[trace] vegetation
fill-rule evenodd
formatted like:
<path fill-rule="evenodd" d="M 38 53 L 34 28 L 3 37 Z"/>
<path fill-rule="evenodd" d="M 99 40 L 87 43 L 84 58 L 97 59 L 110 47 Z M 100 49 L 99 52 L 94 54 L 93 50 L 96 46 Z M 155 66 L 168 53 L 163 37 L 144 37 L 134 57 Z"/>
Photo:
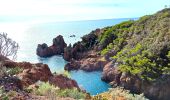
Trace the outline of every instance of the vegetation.
<path fill-rule="evenodd" d="M 7 71 L 6 71 L 8 75 L 12 75 L 10 76 L 18 74 L 23 71 L 23 69 L 19 67 L 16 67 L 12 68 L 7 68 Z"/>
<path fill-rule="evenodd" d="M 0 99 L 5 100 L 9 100 L 9 98 L 4 89 L 2 88 L 4 87 L 0 87 Z"/>
<path fill-rule="evenodd" d="M 126 90 L 120 87 L 116 87 L 118 88 L 112 88 L 107 92 L 97 95 L 93 97 L 93 100 L 150 100 L 148 99 L 142 94 L 138 95 L 139 94 L 131 94 L 129 90 Z"/>
<path fill-rule="evenodd" d="M 78 98 L 78 100 L 81 99 L 85 99 L 86 96 L 85 93 L 82 92 L 74 88 L 72 89 L 59 89 L 59 88 L 52 85 L 48 82 L 44 83 L 46 82 L 41 82 L 38 88 L 36 90 L 35 88 L 33 89 L 32 90 L 33 93 L 37 95 L 44 96 L 45 96 L 51 100 L 56 100 L 57 97 L 69 97 L 73 98 L 77 100 Z M 30 87 L 27 89 L 30 90 Z"/>
<path fill-rule="evenodd" d="M 9 68 L 4 67 L 6 66 L 1 66 L 0 69 L 0 78 L 1 78 L 6 75 L 8 76 L 12 76 L 18 74 L 23 71 L 23 69 L 19 67 Z"/>
<path fill-rule="evenodd" d="M 102 55 L 104 55 L 108 53 L 109 51 L 114 50 L 116 52 L 120 50 L 122 47 L 123 49 L 124 44 L 126 43 L 125 38 L 126 40 L 126 36 L 130 26 L 132 26 L 134 22 L 133 20 L 128 20 L 130 21 L 126 21 L 112 27 L 110 27 L 103 32 L 99 38 L 99 41 L 102 48 L 104 48 L 101 52 Z"/>
<path fill-rule="evenodd" d="M 12 97 L 16 96 L 17 91 L 16 93 L 16 91 L 12 91 L 12 90 L 8 92 L 5 91 L 1 85 L 0 90 L 0 100 L 11 100 Z"/>
<path fill-rule="evenodd" d="M 81 99 L 85 99 L 86 96 L 85 93 L 81 92 L 75 88 L 73 89 L 69 89 L 59 90 L 57 93 L 58 96 L 63 97 L 70 97 L 75 99 L 79 99 L 77 100 Z"/>
<path fill-rule="evenodd" d="M 16 58 L 16 54 L 18 50 L 19 46 L 18 43 L 17 43 L 11 39 L 7 37 L 7 33 L 0 33 L 0 56 L 8 57 L 12 57 L 14 60 Z"/>
<path fill-rule="evenodd" d="M 102 47 L 101 54 L 105 55 L 109 53 L 110 58 L 111 58 L 116 62 L 118 63 L 120 71 L 130 73 L 134 75 L 137 75 L 143 79 L 152 81 L 162 76 L 163 75 L 169 75 L 170 73 L 170 26 L 170 9 L 165 9 L 153 15 L 149 15 L 139 18 L 139 20 L 135 21 L 130 20 L 119 24 L 114 26 L 105 28 L 103 32 L 98 38 L 99 42 L 99 46 Z"/>

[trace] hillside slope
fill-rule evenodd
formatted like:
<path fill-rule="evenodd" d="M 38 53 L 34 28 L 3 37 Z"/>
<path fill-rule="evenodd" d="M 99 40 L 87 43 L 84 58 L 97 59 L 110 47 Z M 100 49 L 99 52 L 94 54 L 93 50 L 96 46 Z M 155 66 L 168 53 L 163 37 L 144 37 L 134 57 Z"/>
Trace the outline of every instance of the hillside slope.
<path fill-rule="evenodd" d="M 130 72 L 131 74 L 140 76 L 142 79 L 151 80 L 151 81 L 163 75 L 169 74 L 170 72 L 170 9 L 165 9 L 153 15 L 148 15 L 140 18 L 139 20 L 135 21 L 129 21 L 107 28 L 107 30 L 100 35 L 99 40 L 99 45 L 102 49 L 101 53 L 106 56 L 108 53 L 110 58 L 119 66 L 119 70 L 122 72 Z M 111 37 L 113 38 L 109 39 L 107 39 Z"/>
<path fill-rule="evenodd" d="M 142 17 L 135 21 L 133 20 L 126 21 L 119 24 L 101 29 L 97 29 L 86 35 L 82 37 L 82 41 L 75 43 L 73 46 L 69 45 L 64 51 L 64 56 L 65 60 L 70 61 L 65 67 L 66 70 L 75 70 L 79 69 L 87 71 L 103 70 L 102 80 L 111 83 L 115 87 L 120 86 L 130 90 L 131 92 L 140 93 L 144 93 L 145 96 L 151 99 L 158 100 L 168 100 L 170 97 L 170 53 L 170 9 L 168 8 L 151 15 L 147 15 Z"/>

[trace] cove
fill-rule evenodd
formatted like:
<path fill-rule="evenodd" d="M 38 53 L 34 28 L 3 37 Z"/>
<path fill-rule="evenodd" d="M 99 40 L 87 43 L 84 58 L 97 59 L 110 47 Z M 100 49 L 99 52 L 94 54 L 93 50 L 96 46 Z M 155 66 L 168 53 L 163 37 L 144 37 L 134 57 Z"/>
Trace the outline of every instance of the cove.
<path fill-rule="evenodd" d="M 69 72 L 69 74 L 70 78 L 76 80 L 78 84 L 80 87 L 81 88 L 85 90 L 92 95 L 96 95 L 97 94 L 108 90 L 111 86 L 108 84 L 102 81 L 101 80 L 101 71 L 87 72 L 80 70 L 76 71 L 73 71 Z M 44 58 L 39 58 L 39 62 L 49 65 L 50 68 L 52 72 L 63 73 L 64 71 L 64 66 L 67 62 L 61 57 L 63 56 L 52 56 L 54 57 Z"/>
<path fill-rule="evenodd" d="M 18 43 L 19 43 L 20 47 L 20 48 L 17 54 L 17 61 L 22 62 L 20 61 L 25 61 L 33 63 L 42 63 L 47 64 L 52 72 L 63 73 L 64 71 L 64 66 L 67 62 L 61 57 L 63 56 L 55 56 L 47 58 L 41 58 L 36 55 L 36 49 L 37 45 L 43 43 L 47 43 L 49 46 L 52 42 L 52 39 L 59 35 L 63 36 L 66 43 L 68 44 L 72 44 L 78 41 L 80 41 L 82 36 L 87 34 L 91 32 L 93 30 L 97 28 L 102 28 L 107 26 L 111 26 L 121 22 L 124 21 L 131 19 L 132 18 L 123 18 L 121 19 L 117 19 L 97 20 L 82 21 L 62 22 L 56 22 L 42 23 L 30 24 L 32 25 L 26 24 L 26 25 L 21 23 L 16 25 L 14 24 L 3 26 L 0 25 L 0 29 L 7 29 L 5 30 L 0 30 L 0 31 L 7 32 L 9 36 L 10 37 Z M 92 72 L 85 72 L 80 70 L 78 71 L 71 71 L 70 73 L 70 77 L 75 80 L 76 80 L 79 86 L 84 89 L 92 95 L 95 95 L 102 92 L 107 91 L 110 87 L 107 83 L 103 82 L 100 78 L 102 73 L 100 71 Z M 75 37 L 70 37 L 70 35 L 75 35 Z M 15 26 L 17 27 L 12 27 Z"/>

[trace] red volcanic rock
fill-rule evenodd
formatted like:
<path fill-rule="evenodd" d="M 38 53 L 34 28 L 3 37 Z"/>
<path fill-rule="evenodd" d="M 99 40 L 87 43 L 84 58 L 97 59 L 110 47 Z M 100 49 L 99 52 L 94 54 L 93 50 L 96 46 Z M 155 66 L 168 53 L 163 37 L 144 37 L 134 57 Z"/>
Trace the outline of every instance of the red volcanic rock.
<path fill-rule="evenodd" d="M 81 67 L 80 66 L 79 64 L 81 63 L 75 60 L 71 60 L 71 62 L 67 63 L 64 68 L 64 70 L 70 71 L 73 70 L 77 70 Z"/>
<path fill-rule="evenodd" d="M 106 66 L 105 64 L 104 70 L 103 68 L 102 79 L 103 81 L 110 82 L 111 85 L 114 86 L 120 86 L 125 88 L 126 89 L 130 90 L 131 92 L 138 93 L 144 93 L 145 96 L 153 100 L 169 100 L 170 96 L 169 93 L 170 95 L 170 76 L 166 75 L 165 75 L 160 78 L 156 79 L 156 81 L 152 81 L 152 82 L 144 80 L 140 78 L 136 75 L 133 75 L 129 73 L 121 73 L 118 69 L 118 65 L 114 64 L 113 62 L 109 62 Z"/>
<path fill-rule="evenodd" d="M 51 84 L 55 84 L 54 85 L 59 87 L 60 88 L 72 88 L 74 87 L 79 89 L 78 85 L 77 85 L 76 81 L 70 79 L 61 75 L 57 75 L 53 76 L 48 66 L 48 65 L 40 63 L 34 64 L 32 64 L 28 62 L 15 62 L 8 60 L 4 62 L 3 65 L 4 66 L 9 67 L 7 68 L 11 68 L 18 67 L 23 68 L 23 71 L 17 75 L 19 77 L 18 81 L 20 78 L 20 84 L 21 82 L 22 86 L 28 86 L 33 84 L 40 80 L 41 81 L 47 82 L 48 80 Z M 0 81 L 1 83 L 1 79 Z"/>
<path fill-rule="evenodd" d="M 36 54 L 41 57 L 49 57 L 55 55 L 62 55 L 60 54 L 64 53 L 64 48 L 67 47 L 67 46 L 62 36 L 60 35 L 58 36 L 57 37 L 53 39 L 53 43 L 52 46 L 48 47 L 48 45 L 44 43 L 42 44 L 38 44 L 37 51 L 36 49 Z"/>
<path fill-rule="evenodd" d="M 107 61 L 103 61 L 99 60 L 96 58 L 88 58 L 82 61 L 81 62 L 80 69 L 86 71 L 93 71 L 102 70 L 105 65 L 106 63 L 107 65 Z"/>
<path fill-rule="evenodd" d="M 36 54 L 41 57 L 49 57 L 53 55 L 54 55 L 53 50 L 52 48 L 49 48 L 47 44 L 43 43 L 44 44 L 38 44 L 37 51 L 36 49 Z"/>
<path fill-rule="evenodd" d="M 78 85 L 76 81 L 68 78 L 62 75 L 54 75 L 56 76 L 52 76 L 49 80 L 49 83 L 54 85 L 62 89 L 71 88 L 78 88 L 79 89 Z"/>
<path fill-rule="evenodd" d="M 24 69 L 22 73 L 21 73 L 16 76 L 20 77 L 21 81 L 22 79 L 23 84 L 27 86 L 28 85 L 30 85 L 38 81 L 38 80 L 43 81 L 48 81 L 49 77 L 53 76 L 48 66 L 49 65 L 39 63 L 37 64 L 31 64 L 28 69 Z M 18 64 L 21 65 L 25 65 L 22 63 Z"/>
<path fill-rule="evenodd" d="M 104 66 L 101 79 L 104 81 L 109 82 L 113 82 L 114 80 L 116 84 L 119 84 L 120 83 L 120 79 L 121 73 L 122 72 L 118 71 L 117 67 L 115 64 L 114 65 L 112 61 L 110 62 Z"/>
<path fill-rule="evenodd" d="M 6 61 L 3 61 L 2 65 L 8 68 L 13 68 L 17 66 L 17 63 L 13 61 L 9 60 L 4 60 Z"/>
<path fill-rule="evenodd" d="M 66 64 L 64 68 L 66 68 L 64 69 L 69 71 L 72 70 L 78 70 L 79 69 L 90 72 L 90 71 L 94 71 L 103 70 L 103 67 L 109 62 L 105 60 L 101 61 L 103 60 L 100 60 L 100 57 L 94 56 L 90 55 L 92 56 L 89 55 L 83 59 L 79 60 L 80 61 L 72 60 L 68 63 Z"/>
<path fill-rule="evenodd" d="M 53 50 L 53 51 L 55 54 L 59 54 L 64 53 L 64 48 L 68 46 L 67 45 L 64 40 L 63 38 L 64 37 L 60 35 L 58 36 L 57 37 L 53 39 L 53 43 L 52 47 L 54 47 Z"/>
<path fill-rule="evenodd" d="M 71 43 L 69 46 L 64 49 L 64 53 L 63 58 L 67 61 L 69 61 L 74 57 L 72 56 L 76 54 L 73 53 L 73 49 L 71 45 Z"/>

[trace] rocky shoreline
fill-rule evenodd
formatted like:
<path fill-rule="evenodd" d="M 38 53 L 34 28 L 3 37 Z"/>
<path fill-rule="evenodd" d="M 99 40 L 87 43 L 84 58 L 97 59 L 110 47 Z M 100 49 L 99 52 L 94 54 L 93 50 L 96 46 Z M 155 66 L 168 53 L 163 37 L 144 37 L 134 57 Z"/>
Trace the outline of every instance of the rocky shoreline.
<path fill-rule="evenodd" d="M 32 85 L 39 81 L 47 82 L 48 81 L 52 84 L 60 88 L 74 88 L 74 87 L 79 89 L 79 88 L 76 81 L 75 81 L 63 76 L 64 75 L 56 75 L 52 74 L 48 66 L 48 65 L 40 63 L 34 64 L 32 64 L 28 62 L 14 62 L 10 60 L 6 60 L 5 62 L 4 60 L 2 66 L 5 66 L 7 68 L 12 68 L 19 67 L 23 69 L 24 70 L 20 73 L 16 75 L 18 76 L 21 81 L 23 87 L 26 86 L 24 87 L 31 85 Z M 66 84 L 63 84 L 64 83 Z"/>
<path fill-rule="evenodd" d="M 3 57 L 2 56 L 0 61 L 1 63 L 1 67 L 0 84 L 2 89 L 6 92 L 16 91 L 17 95 L 14 96 L 12 100 L 29 100 L 32 98 L 33 100 L 36 99 L 36 100 L 41 98 L 44 99 L 46 98 L 44 97 L 31 94 L 25 90 L 26 88 L 31 87 L 34 89 L 38 89 L 38 87 L 39 87 L 37 83 L 40 82 L 48 82 L 52 85 L 59 88 L 60 89 L 73 89 L 75 88 L 79 90 L 80 91 L 82 91 L 79 87 L 76 81 L 69 78 L 61 74 L 57 75 L 58 74 L 52 74 L 48 66 L 48 65 L 40 63 L 33 64 L 28 62 L 15 62 L 6 58 Z M 15 69 L 13 72 L 9 72 L 12 73 L 16 73 L 17 70 L 16 69 L 23 69 L 18 73 L 14 75 L 7 75 L 5 69 L 11 69 Z M 4 70 L 5 73 L 3 75 L 3 70 Z M 6 68 L 4 69 L 3 69 L 4 67 Z M 65 100 L 64 98 L 63 100 Z"/>
<path fill-rule="evenodd" d="M 164 18 L 166 18 L 166 20 L 169 20 L 169 16 L 167 15 L 166 17 L 162 17 L 162 13 L 169 13 L 170 9 L 166 9 L 164 10 L 159 12 L 152 16 L 146 17 L 146 20 L 142 19 L 138 21 L 134 22 L 135 21 L 130 21 L 126 23 L 121 23 L 121 24 L 114 27 L 108 27 L 101 29 L 97 29 L 86 35 L 82 37 L 82 41 L 80 41 L 76 43 L 72 46 L 70 45 L 66 47 L 64 40 L 61 36 L 56 37 L 55 40 L 58 41 L 57 44 L 52 46 L 56 46 L 61 48 L 60 49 L 56 49 L 55 48 L 56 52 L 60 52 L 60 50 L 62 50 L 63 56 L 64 59 L 70 63 L 66 64 L 64 69 L 69 71 L 72 70 L 82 70 L 90 72 L 90 71 L 94 71 L 99 70 L 103 71 L 101 79 L 106 82 L 109 82 L 113 87 L 117 87 L 120 86 L 131 91 L 133 93 L 144 93 L 144 95 L 150 99 L 157 100 L 168 100 L 170 97 L 170 75 L 166 74 L 162 75 L 154 80 L 155 81 L 150 81 L 146 79 L 142 79 L 140 76 L 141 73 L 134 74 L 129 72 L 124 72 L 120 71 L 119 66 L 120 64 L 124 64 L 126 62 L 121 62 L 115 61 L 118 59 L 113 59 L 113 57 L 127 45 L 132 47 L 137 45 L 129 39 L 134 38 L 136 42 L 141 41 L 143 42 L 142 38 L 140 38 L 139 34 L 143 34 L 145 35 L 141 35 L 144 39 L 146 35 L 151 34 L 153 30 L 150 28 L 150 30 L 145 28 L 145 27 L 151 27 L 147 24 L 151 21 L 158 20 L 161 22 L 160 20 L 165 20 Z M 121 31 L 126 36 L 120 39 L 115 35 L 110 33 L 111 34 L 107 34 L 110 32 L 109 28 L 111 28 L 113 32 L 117 32 Z M 48 57 L 48 50 L 43 54 L 41 51 L 40 44 L 37 49 L 37 55 L 41 56 L 42 55 L 47 55 L 42 57 Z M 110 43 L 110 45 L 120 46 L 119 47 L 118 51 L 117 49 L 108 49 Z M 136 27 L 136 30 L 135 28 L 136 26 L 140 26 L 144 27 L 143 30 L 142 30 L 138 32 Z M 117 44 L 113 44 L 112 41 L 116 39 L 119 39 L 119 43 L 119 45 Z M 104 55 L 101 54 L 101 50 L 105 50 L 103 49 L 108 50 Z M 60 54 L 62 53 L 54 53 L 49 56 Z M 133 54 L 130 56 L 135 56 L 138 54 Z M 128 40 L 123 41 L 124 38 Z M 164 45 L 166 47 L 169 49 L 168 46 Z M 104 31 L 106 35 L 104 35 L 103 37 Z M 163 56 L 163 53 L 159 54 Z M 169 41 L 168 38 L 166 41 Z M 155 70 L 154 68 L 151 70 Z M 151 73 L 147 73 L 147 75 L 149 74 Z M 136 53 L 140 53 L 140 50 L 139 52 Z M 121 43 L 120 41 L 122 39 Z M 165 49 L 164 47 L 163 50 Z"/>

